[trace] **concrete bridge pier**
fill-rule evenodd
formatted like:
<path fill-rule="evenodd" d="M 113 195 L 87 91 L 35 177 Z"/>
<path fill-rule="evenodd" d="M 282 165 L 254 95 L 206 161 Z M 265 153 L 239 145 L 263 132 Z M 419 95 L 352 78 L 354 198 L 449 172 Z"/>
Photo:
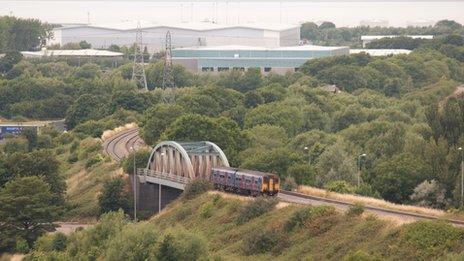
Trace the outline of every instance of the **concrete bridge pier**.
<path fill-rule="evenodd" d="M 147 218 L 159 212 L 159 184 L 144 182 L 140 182 L 140 177 L 137 177 L 136 187 L 137 207 L 137 215 L 138 219 L 142 219 Z M 167 205 L 180 196 L 182 190 L 163 185 L 161 185 L 161 209 L 164 209 Z M 133 196 L 133 175 L 130 175 L 130 183 L 131 187 L 130 190 Z"/>

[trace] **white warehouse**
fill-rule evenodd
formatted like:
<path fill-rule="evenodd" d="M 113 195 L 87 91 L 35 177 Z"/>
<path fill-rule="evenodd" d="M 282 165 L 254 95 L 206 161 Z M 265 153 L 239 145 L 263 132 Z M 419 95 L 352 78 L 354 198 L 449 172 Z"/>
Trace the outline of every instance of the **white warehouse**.
<path fill-rule="evenodd" d="M 141 27 L 143 34 L 143 40 L 144 44 L 150 52 L 164 49 L 166 31 L 170 31 L 172 38 L 172 48 L 200 46 L 243 45 L 272 48 L 284 46 L 294 46 L 299 44 L 300 36 L 300 25 L 259 25 L 255 24 L 223 25 L 211 23 L 188 23 L 163 25 L 150 23 L 142 23 Z M 92 45 L 92 48 L 106 48 L 113 44 L 123 46 L 131 46 L 135 41 L 135 36 L 137 29 L 137 23 L 128 23 L 105 25 L 80 25 L 60 27 L 54 29 L 54 38 L 47 44 L 51 45 L 56 44 L 63 45 L 67 43 L 73 43 L 82 41 L 86 41 Z"/>

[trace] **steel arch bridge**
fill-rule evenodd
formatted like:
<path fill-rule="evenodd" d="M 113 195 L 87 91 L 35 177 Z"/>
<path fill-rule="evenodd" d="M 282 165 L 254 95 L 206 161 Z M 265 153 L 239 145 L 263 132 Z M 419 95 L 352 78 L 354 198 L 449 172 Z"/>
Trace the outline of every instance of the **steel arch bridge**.
<path fill-rule="evenodd" d="M 155 146 L 150 155 L 146 168 L 138 170 L 138 174 L 142 182 L 155 183 L 180 189 L 184 189 L 189 180 L 197 178 L 208 178 L 212 167 L 221 166 L 229 167 L 228 159 L 220 147 L 213 143 L 208 141 L 189 142 L 163 141 Z"/>

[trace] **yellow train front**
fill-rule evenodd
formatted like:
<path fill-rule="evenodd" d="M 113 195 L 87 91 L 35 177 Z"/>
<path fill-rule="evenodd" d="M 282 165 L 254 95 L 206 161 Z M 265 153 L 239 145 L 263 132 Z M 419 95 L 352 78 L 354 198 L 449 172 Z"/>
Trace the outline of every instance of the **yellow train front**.
<path fill-rule="evenodd" d="M 228 191 L 240 194 L 252 195 L 253 196 L 266 195 L 273 196 L 278 194 L 280 186 L 280 182 L 279 177 L 275 174 L 256 171 L 241 169 L 226 167 L 214 167 L 211 171 L 210 179 L 216 189 L 221 190 Z"/>

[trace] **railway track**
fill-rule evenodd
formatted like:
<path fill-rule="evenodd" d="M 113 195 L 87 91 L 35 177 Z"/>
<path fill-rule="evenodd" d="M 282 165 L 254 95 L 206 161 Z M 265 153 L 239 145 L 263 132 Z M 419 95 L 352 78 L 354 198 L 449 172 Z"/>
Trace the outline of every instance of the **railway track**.
<path fill-rule="evenodd" d="M 116 161 L 120 161 L 132 151 L 132 148 L 136 149 L 143 146 L 144 144 L 142 140 L 139 136 L 139 129 L 137 128 L 121 132 L 106 140 L 103 145 L 104 150 L 112 159 Z"/>
<path fill-rule="evenodd" d="M 354 203 L 319 197 L 292 191 L 279 191 L 279 197 L 283 200 L 289 202 L 302 204 L 323 205 L 330 205 L 335 207 L 341 209 L 345 210 L 354 205 Z M 378 207 L 374 206 L 364 205 L 364 209 L 370 212 L 386 217 L 399 218 L 406 221 L 429 220 L 443 220 L 449 222 L 454 225 L 464 227 L 464 221 L 453 219 L 449 219 L 428 215 L 410 212 L 401 211 Z"/>
<path fill-rule="evenodd" d="M 106 153 L 112 157 L 115 161 L 119 161 L 126 156 L 132 151 L 131 147 L 137 149 L 144 146 L 143 140 L 139 136 L 139 128 L 124 131 L 106 140 L 103 146 Z M 345 210 L 354 205 L 353 203 L 309 195 L 292 191 L 281 191 L 279 194 L 279 198 L 283 201 L 300 204 L 323 205 L 330 205 L 342 210 Z M 383 217 L 398 218 L 405 221 L 430 220 L 445 220 L 456 226 L 464 226 L 464 221 L 452 219 L 447 219 L 434 216 L 410 212 L 406 212 L 384 208 L 366 205 L 363 207 L 368 211 Z"/>

